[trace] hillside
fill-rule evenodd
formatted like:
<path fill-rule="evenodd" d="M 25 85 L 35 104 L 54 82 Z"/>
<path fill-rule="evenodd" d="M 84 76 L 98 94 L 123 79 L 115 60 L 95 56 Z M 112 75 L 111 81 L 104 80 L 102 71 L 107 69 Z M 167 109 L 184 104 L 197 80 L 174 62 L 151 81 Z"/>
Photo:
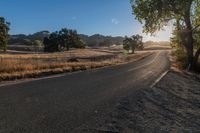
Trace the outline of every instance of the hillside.
<path fill-rule="evenodd" d="M 79 34 L 80 38 L 85 42 L 87 46 L 93 47 L 104 46 L 113 45 L 113 44 L 117 45 L 121 45 L 123 43 L 123 39 L 125 38 L 118 36 L 119 37 L 106 36 L 98 34 L 97 34 L 90 36 L 82 34 Z M 50 36 L 48 31 L 41 31 L 36 33 L 27 35 L 24 34 L 10 35 L 8 43 L 10 45 L 25 45 L 27 46 L 32 45 L 32 41 L 37 40 L 43 41 L 44 37 Z"/>
<path fill-rule="evenodd" d="M 44 37 L 46 37 L 50 34 L 49 33 L 48 31 L 41 31 L 39 32 L 35 32 L 37 33 L 27 35 L 23 34 L 10 35 L 9 37 L 8 44 L 11 45 L 31 45 L 31 42 L 35 40 L 38 40 L 43 41 Z"/>
<path fill-rule="evenodd" d="M 89 36 L 81 34 L 80 36 L 82 40 L 84 40 L 88 46 L 95 47 L 107 45 L 113 45 L 111 44 L 120 45 L 123 43 L 124 38 L 120 36 L 114 37 L 110 36 L 106 36 L 98 34 L 95 34 L 91 36 Z"/>
<path fill-rule="evenodd" d="M 153 50 L 158 49 L 171 49 L 171 46 L 169 41 L 162 41 L 156 42 L 152 41 L 148 41 L 144 43 L 144 49 L 148 50 L 152 50 L 155 49 Z"/>

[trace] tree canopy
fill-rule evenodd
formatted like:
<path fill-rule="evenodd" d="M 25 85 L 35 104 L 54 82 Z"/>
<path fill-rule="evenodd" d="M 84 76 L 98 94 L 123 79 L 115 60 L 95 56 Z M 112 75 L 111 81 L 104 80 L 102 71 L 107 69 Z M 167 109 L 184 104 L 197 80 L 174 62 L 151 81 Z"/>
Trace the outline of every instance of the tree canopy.
<path fill-rule="evenodd" d="M 123 45 L 124 49 L 129 51 L 130 50 L 131 50 L 133 54 L 136 48 L 143 49 L 143 41 L 142 43 L 143 37 L 139 35 L 134 35 L 130 37 L 125 36 L 125 38 L 123 42 Z"/>
<path fill-rule="evenodd" d="M 69 50 L 71 48 L 85 48 L 85 44 L 84 43 L 80 38 L 76 30 L 73 30 L 64 28 L 59 31 L 54 32 L 49 35 L 49 37 L 45 37 L 43 42 L 44 44 L 44 51 L 49 52 L 56 52 L 60 51 Z"/>
<path fill-rule="evenodd" d="M 137 19 L 142 23 L 144 23 L 144 32 L 153 33 L 161 29 L 168 24 L 168 22 L 172 20 L 178 18 L 176 17 L 180 17 L 183 19 L 187 17 L 190 17 L 190 12 L 192 4 L 193 1 L 197 1 L 196 2 L 199 0 L 132 0 L 131 1 L 133 12 Z"/>

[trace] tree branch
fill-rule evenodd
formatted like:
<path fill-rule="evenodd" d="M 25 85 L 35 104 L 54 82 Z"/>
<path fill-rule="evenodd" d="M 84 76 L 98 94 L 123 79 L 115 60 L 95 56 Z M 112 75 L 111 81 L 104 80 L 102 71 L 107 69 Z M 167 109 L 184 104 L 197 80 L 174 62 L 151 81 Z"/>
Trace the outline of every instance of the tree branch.
<path fill-rule="evenodd" d="M 200 24 L 196 26 L 191 30 L 193 31 L 197 29 L 199 26 L 200 28 Z"/>

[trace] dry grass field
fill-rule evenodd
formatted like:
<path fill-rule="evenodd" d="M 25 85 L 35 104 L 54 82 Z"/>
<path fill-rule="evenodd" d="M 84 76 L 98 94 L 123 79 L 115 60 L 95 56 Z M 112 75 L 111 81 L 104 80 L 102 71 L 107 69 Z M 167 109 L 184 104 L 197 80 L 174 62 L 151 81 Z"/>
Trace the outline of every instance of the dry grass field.
<path fill-rule="evenodd" d="M 127 61 L 137 60 L 142 58 L 150 54 L 149 52 L 145 53 L 137 53 L 133 55 L 124 56 L 126 55 L 120 54 L 113 51 L 104 50 L 90 49 L 85 49 L 83 50 L 74 50 L 67 52 L 60 53 L 42 54 L 0 54 L 0 81 L 4 81 L 11 80 L 26 78 L 33 78 L 50 75 L 53 74 L 57 74 L 66 72 L 70 72 L 84 70 L 92 69 L 107 66 L 119 64 L 129 62 Z M 74 61 L 70 61 L 70 59 L 77 59 Z"/>
<path fill-rule="evenodd" d="M 43 59 L 48 58 L 46 59 L 53 58 L 67 58 L 75 56 L 76 57 L 87 57 L 96 56 L 107 55 L 111 55 L 112 53 L 112 51 L 101 50 L 95 49 L 77 49 L 75 50 L 71 50 L 67 52 L 50 53 L 41 53 L 37 54 L 39 53 L 31 54 L 11 54 L 7 53 L 3 54 L 5 53 L 0 54 L 0 58 L 2 59 L 3 58 L 11 58 L 28 59 L 41 59 L 41 58 Z"/>

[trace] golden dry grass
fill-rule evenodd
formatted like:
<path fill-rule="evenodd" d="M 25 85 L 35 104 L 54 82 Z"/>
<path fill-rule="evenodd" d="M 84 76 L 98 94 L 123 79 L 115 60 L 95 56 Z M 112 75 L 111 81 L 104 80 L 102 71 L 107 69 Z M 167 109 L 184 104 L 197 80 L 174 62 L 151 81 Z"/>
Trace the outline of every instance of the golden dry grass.
<path fill-rule="evenodd" d="M 107 66 L 119 64 L 129 62 L 127 61 L 137 60 L 146 56 L 150 54 L 151 53 L 141 54 L 137 54 L 131 55 L 127 57 L 120 56 L 117 58 L 109 59 L 105 59 L 101 61 L 94 61 L 84 60 L 77 62 L 57 61 L 51 61 L 52 58 L 62 58 L 66 56 L 69 56 L 70 53 L 56 53 L 52 54 L 42 54 L 38 55 L 34 54 L 29 54 L 13 55 L 11 54 L 1 55 L 0 66 L 0 81 L 11 80 L 19 79 L 24 78 L 32 78 L 55 74 L 66 72 L 71 72 L 75 71 L 92 69 Z M 108 53 L 96 51 L 82 50 L 80 51 L 75 51 L 76 55 L 74 56 L 87 57 L 91 57 L 99 55 L 107 55 Z M 50 59 L 48 60 L 40 60 L 40 58 Z M 74 51 L 70 51 L 71 53 Z"/>
<path fill-rule="evenodd" d="M 67 52 L 51 53 L 34 54 L 0 54 L 0 59 L 3 58 L 11 58 L 28 59 L 39 59 L 43 58 L 41 59 L 57 58 L 61 58 L 74 57 L 72 56 L 79 57 L 88 57 L 97 56 L 106 55 L 110 55 L 113 53 L 108 52 L 95 49 L 77 49 L 75 50 L 71 50 Z"/>
<path fill-rule="evenodd" d="M 97 62 L 92 62 L 88 61 L 82 62 L 48 62 L 32 60 L 27 60 L 23 61 L 19 60 L 8 60 L 1 62 L 0 63 L 1 68 L 0 69 L 0 76 L 1 80 L 6 80 L 18 78 L 22 78 L 37 77 L 46 73 L 48 75 L 56 73 L 70 72 L 82 70 L 92 69 L 96 68 L 101 67 L 118 64 L 123 62 L 117 59 L 113 59 L 113 60 L 106 61 L 108 60 Z"/>

